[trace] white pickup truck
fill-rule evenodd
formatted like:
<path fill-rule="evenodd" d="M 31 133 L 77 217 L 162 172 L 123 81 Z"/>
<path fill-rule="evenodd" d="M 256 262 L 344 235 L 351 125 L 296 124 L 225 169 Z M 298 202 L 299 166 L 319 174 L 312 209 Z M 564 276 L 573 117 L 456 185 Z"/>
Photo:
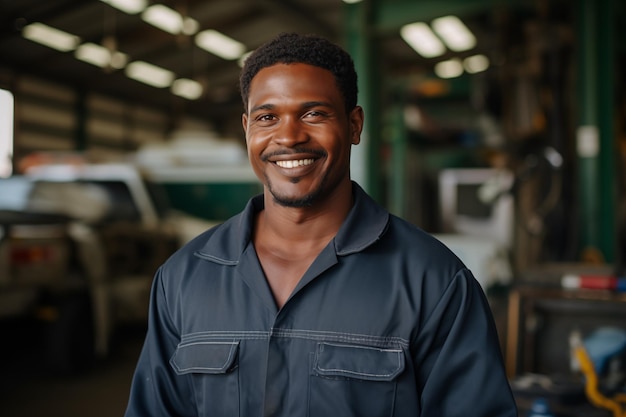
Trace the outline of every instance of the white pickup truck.
<path fill-rule="evenodd" d="M 146 181 L 134 166 L 123 164 L 74 165 L 45 165 L 32 168 L 24 175 L 0 179 L 0 320 L 34 320 L 42 324 L 43 346 L 42 353 L 47 365 L 54 371 L 71 372 L 90 366 L 94 359 L 108 354 L 116 326 L 125 322 L 146 323 L 150 285 L 154 274 L 159 265 L 186 241 L 212 225 L 212 223 L 170 210 L 159 188 Z"/>

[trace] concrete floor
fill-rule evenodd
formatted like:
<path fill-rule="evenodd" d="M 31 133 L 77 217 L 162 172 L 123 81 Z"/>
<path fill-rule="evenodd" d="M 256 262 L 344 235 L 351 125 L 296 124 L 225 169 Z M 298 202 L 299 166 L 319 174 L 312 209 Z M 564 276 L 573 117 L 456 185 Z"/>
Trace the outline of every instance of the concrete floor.
<path fill-rule="evenodd" d="M 100 361 L 90 370 L 79 375 L 67 376 L 55 376 L 42 369 L 39 358 L 40 354 L 36 345 L 30 344 L 28 338 L 9 346 L 5 338 L 0 338 L 2 346 L 0 360 L 0 417 L 106 417 L 123 416 L 126 406 L 132 375 L 143 342 L 144 328 L 130 328 L 124 330 L 118 335 L 110 358 Z"/>

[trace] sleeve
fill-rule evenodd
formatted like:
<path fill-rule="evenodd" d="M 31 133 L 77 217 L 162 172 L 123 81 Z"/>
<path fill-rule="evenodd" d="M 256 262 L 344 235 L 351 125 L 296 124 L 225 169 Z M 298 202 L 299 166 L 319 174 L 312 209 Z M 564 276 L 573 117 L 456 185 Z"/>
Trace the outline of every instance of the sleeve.
<path fill-rule="evenodd" d="M 462 269 L 440 296 L 439 301 L 424 323 L 414 343 L 414 356 L 417 372 L 417 384 L 420 389 L 422 417 L 459 417 L 463 416 L 484 417 L 517 417 L 517 409 L 505 371 L 497 333 L 491 310 L 482 288 L 467 269 Z M 436 294 L 425 294 L 426 298 Z"/>
<path fill-rule="evenodd" d="M 181 417 L 197 415 L 196 410 L 194 392 L 190 382 L 187 377 L 177 375 L 168 363 L 175 351 L 180 339 L 179 334 L 171 318 L 166 293 L 163 287 L 162 267 L 157 273 L 152 285 L 147 333 L 133 377 L 128 405 L 124 417 L 173 416 Z"/>

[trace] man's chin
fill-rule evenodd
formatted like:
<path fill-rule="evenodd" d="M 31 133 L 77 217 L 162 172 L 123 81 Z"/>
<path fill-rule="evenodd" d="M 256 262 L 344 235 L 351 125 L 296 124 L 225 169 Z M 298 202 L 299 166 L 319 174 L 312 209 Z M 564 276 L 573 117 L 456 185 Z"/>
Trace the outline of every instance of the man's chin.
<path fill-rule="evenodd" d="M 311 207 L 319 195 L 320 194 L 319 189 L 314 190 L 311 192 L 305 194 L 301 193 L 286 193 L 272 187 L 270 187 L 269 190 L 272 196 L 275 203 L 284 207 L 297 208 L 302 208 Z"/>
<path fill-rule="evenodd" d="M 323 184 L 323 180 L 317 184 L 308 184 L 308 188 L 299 178 L 297 182 L 278 184 L 268 181 L 268 189 L 275 203 L 284 207 L 299 208 L 303 208 L 312 207 L 314 204 L 320 197 L 324 188 Z"/>
<path fill-rule="evenodd" d="M 303 197 L 286 197 L 282 196 L 272 193 L 273 200 L 279 205 L 284 207 L 297 208 L 304 208 L 312 206 L 315 198 L 315 196 L 310 194 Z"/>

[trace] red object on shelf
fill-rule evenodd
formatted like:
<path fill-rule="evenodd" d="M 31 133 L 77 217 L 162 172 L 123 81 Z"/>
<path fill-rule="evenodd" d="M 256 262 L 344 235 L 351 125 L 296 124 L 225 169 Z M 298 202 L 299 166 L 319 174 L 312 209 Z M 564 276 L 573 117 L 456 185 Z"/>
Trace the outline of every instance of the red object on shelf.
<path fill-rule="evenodd" d="M 608 275 L 574 275 L 570 274 L 562 277 L 561 282 L 561 286 L 566 289 L 586 289 L 609 290 L 621 292 L 626 291 L 626 278 L 619 277 Z"/>

